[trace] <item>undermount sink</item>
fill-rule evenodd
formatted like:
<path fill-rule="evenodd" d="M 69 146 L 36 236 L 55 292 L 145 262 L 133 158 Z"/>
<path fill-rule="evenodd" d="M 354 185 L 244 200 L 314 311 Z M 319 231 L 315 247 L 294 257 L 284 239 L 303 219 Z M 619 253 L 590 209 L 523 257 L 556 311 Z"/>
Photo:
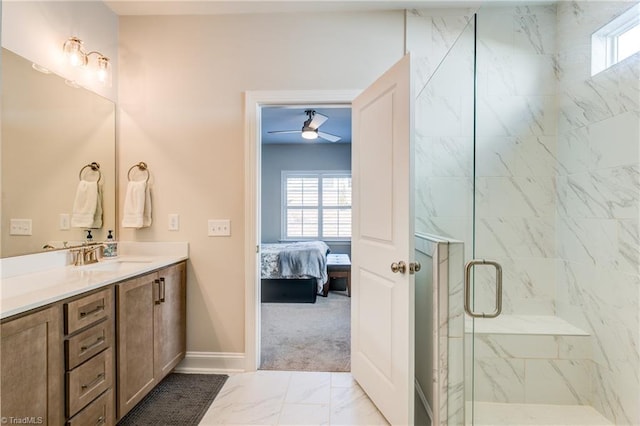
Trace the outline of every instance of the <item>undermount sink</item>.
<path fill-rule="evenodd" d="M 151 259 L 139 258 L 134 258 L 130 259 L 123 259 L 103 260 L 92 264 L 81 266 L 82 270 L 91 271 L 114 271 L 136 267 L 146 263 L 150 263 L 153 261 Z"/>

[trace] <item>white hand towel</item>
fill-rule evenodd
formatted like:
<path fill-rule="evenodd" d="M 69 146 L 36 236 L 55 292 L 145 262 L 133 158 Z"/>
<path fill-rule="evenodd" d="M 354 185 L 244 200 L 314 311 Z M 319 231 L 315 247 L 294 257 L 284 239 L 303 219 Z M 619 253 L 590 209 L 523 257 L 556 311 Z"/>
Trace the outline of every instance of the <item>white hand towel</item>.
<path fill-rule="evenodd" d="M 129 228 L 139 228 L 146 227 L 151 225 L 151 200 L 150 191 L 146 181 L 129 181 L 128 184 L 124 202 L 124 210 L 123 214 L 122 227 Z"/>
<path fill-rule="evenodd" d="M 102 185 L 98 182 L 97 189 L 97 196 L 96 209 L 94 213 L 93 222 L 90 228 L 98 229 L 102 228 L 103 218 L 103 207 L 102 209 L 103 201 L 103 192 Z"/>
<path fill-rule="evenodd" d="M 78 185 L 72 210 L 71 225 L 73 227 L 91 228 L 94 223 L 94 219 L 98 205 L 98 183 L 94 181 L 89 181 L 81 180 Z M 103 210 L 100 207 L 100 218 Z"/>
<path fill-rule="evenodd" d="M 152 223 L 152 217 L 151 210 L 152 212 L 151 193 L 150 188 L 147 183 L 145 191 L 145 201 L 143 217 L 143 227 L 149 227 Z"/>

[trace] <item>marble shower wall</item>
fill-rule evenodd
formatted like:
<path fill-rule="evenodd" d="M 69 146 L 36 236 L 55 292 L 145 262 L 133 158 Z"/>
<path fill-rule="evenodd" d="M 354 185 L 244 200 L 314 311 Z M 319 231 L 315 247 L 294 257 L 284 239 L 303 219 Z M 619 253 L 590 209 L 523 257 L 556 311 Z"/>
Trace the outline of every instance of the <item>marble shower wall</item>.
<path fill-rule="evenodd" d="M 429 17 L 430 11 L 407 14 L 407 45 L 417 58 L 420 92 L 417 98 L 416 179 L 416 230 L 465 241 L 465 259 L 471 258 L 474 201 L 476 210 L 476 257 L 496 258 L 504 266 L 504 313 L 559 316 L 590 333 L 589 358 L 581 358 L 583 372 L 573 382 L 588 391 L 572 402 L 591 404 L 618 425 L 640 425 L 640 179 L 640 54 L 591 77 L 591 33 L 637 2 L 562 1 L 554 5 L 482 7 L 478 16 L 476 151 L 475 165 L 473 155 L 473 29 L 463 11 Z M 486 296 L 477 309 L 492 309 L 493 277 L 477 270 L 476 280 L 486 287 Z M 569 377 L 563 369 L 552 368 L 560 377 Z M 476 193 L 472 193 L 476 168 Z M 448 47 L 455 44 L 441 64 Z"/>
<path fill-rule="evenodd" d="M 484 7 L 479 11 L 477 24 L 476 155 L 476 257 L 496 260 L 504 267 L 503 314 L 555 315 L 555 236 L 556 174 L 559 166 L 556 157 L 556 88 L 555 65 L 556 37 L 556 5 Z M 476 280 L 481 292 L 476 291 L 476 310 L 491 312 L 495 304 L 494 271 L 489 268 L 476 268 Z"/>
<path fill-rule="evenodd" d="M 474 41 L 472 11 L 462 9 L 448 10 L 431 10 L 407 12 L 407 46 L 412 55 L 416 69 L 415 79 L 416 95 L 415 187 L 416 231 L 466 242 L 464 249 L 470 253 L 471 245 L 473 194 L 473 45 Z"/>
<path fill-rule="evenodd" d="M 640 303 L 640 164 L 640 53 L 591 77 L 591 34 L 636 2 L 559 2 L 557 12 L 558 58 L 557 62 L 559 111 L 557 149 L 558 162 L 556 210 L 556 240 L 557 311 L 559 315 L 592 334 L 594 407 L 618 425 L 640 425 Z"/>

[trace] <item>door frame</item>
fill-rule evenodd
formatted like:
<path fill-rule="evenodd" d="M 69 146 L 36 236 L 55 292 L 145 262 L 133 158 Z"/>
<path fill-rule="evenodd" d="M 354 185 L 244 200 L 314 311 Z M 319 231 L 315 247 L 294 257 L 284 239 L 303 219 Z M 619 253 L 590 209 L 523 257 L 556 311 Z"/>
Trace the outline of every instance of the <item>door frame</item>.
<path fill-rule="evenodd" d="M 244 167 L 245 185 L 245 210 L 244 231 L 245 257 L 244 261 L 245 289 L 245 371 L 256 371 L 260 363 L 260 296 L 259 279 L 260 269 L 258 251 L 260 233 L 261 159 L 261 108 L 270 105 L 306 105 L 341 104 L 350 105 L 352 101 L 362 90 L 297 90 L 293 91 L 245 91 L 245 163 Z"/>

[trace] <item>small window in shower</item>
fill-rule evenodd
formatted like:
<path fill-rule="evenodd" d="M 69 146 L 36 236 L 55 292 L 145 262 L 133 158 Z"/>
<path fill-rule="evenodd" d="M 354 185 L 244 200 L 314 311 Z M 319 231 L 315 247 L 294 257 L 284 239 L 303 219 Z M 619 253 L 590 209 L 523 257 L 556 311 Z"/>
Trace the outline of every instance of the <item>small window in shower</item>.
<path fill-rule="evenodd" d="M 636 53 L 640 52 L 640 2 L 601 28 L 592 35 L 592 76 L 620 62 Z"/>

